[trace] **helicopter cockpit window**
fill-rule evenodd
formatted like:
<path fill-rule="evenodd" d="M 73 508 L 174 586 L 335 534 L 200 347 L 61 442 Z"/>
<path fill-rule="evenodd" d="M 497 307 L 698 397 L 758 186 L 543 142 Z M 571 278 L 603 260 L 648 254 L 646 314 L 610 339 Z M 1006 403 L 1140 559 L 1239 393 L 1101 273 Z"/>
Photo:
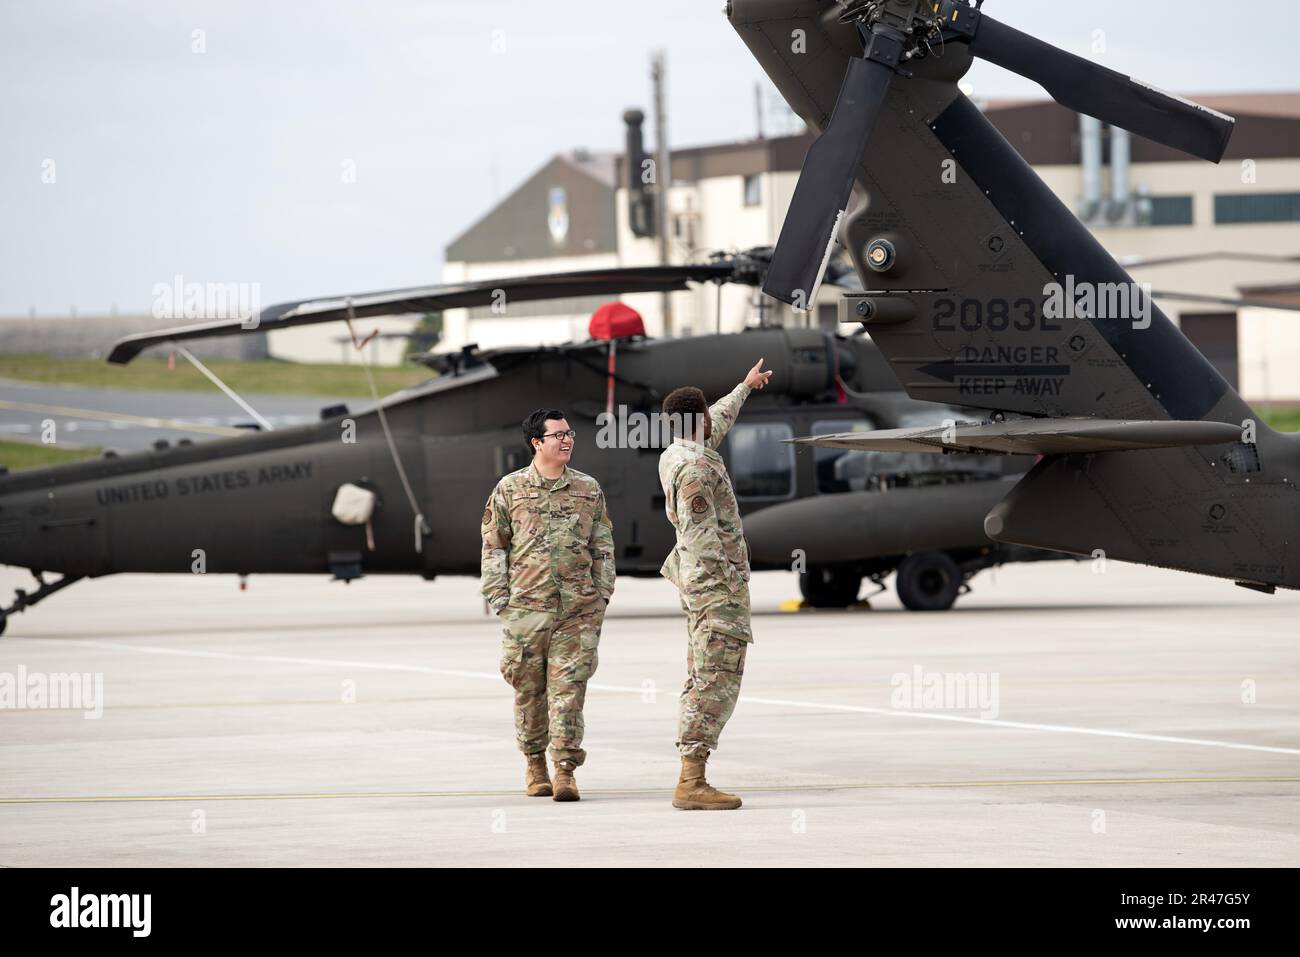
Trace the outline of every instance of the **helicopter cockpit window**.
<path fill-rule="evenodd" d="M 793 437 L 792 427 L 786 422 L 738 424 L 732 427 L 728 437 L 730 445 L 730 472 L 737 497 L 741 499 L 756 499 L 789 498 L 794 495 L 794 447 L 783 443 Z"/>
<path fill-rule="evenodd" d="M 937 456 L 925 453 L 878 453 L 880 461 L 876 468 L 882 475 L 882 484 L 898 481 L 896 476 L 907 476 L 907 484 L 928 484 L 943 482 L 990 479 L 1001 476 L 1007 460 L 1006 456 L 966 454 Z M 924 412 L 903 413 L 899 418 L 899 428 L 914 428 L 942 426 L 950 422 L 977 422 L 978 417 L 953 407 L 937 406 Z"/>
<path fill-rule="evenodd" d="M 1003 472 L 1003 456 L 965 454 L 949 456 L 918 452 L 857 452 L 846 450 L 817 448 L 815 462 L 819 493 L 826 494 L 998 478 Z M 940 407 L 936 412 L 900 416 L 899 428 L 934 427 L 943 424 L 945 417 L 957 421 L 969 421 L 970 416 Z M 873 430 L 870 422 L 841 419 L 815 422 L 812 429 L 814 435 Z"/>
<path fill-rule="evenodd" d="M 866 453 L 842 449 L 817 447 L 814 451 L 814 465 L 818 494 L 830 494 L 866 490 Z M 852 420 L 840 419 L 813 422 L 811 435 L 818 436 L 850 432 L 867 432 L 873 429 L 872 423 L 865 419 Z"/>

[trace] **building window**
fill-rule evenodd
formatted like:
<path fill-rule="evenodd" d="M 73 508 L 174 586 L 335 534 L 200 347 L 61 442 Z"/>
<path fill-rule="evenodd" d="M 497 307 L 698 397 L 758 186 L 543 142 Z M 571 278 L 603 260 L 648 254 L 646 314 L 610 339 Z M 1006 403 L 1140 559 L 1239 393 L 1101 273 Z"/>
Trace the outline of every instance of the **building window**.
<path fill-rule="evenodd" d="M 1300 193 L 1234 193 L 1215 195 L 1215 224 L 1300 222 Z"/>
<path fill-rule="evenodd" d="M 737 497 L 743 499 L 756 499 L 791 498 L 794 493 L 794 447 L 783 443 L 793 437 L 791 425 L 781 422 L 753 423 L 733 426 L 728 437 L 730 444 L 730 471 Z"/>
<path fill-rule="evenodd" d="M 818 494 L 834 494 L 852 491 L 860 491 L 866 489 L 867 453 L 837 448 L 814 447 L 814 465 Z M 872 424 L 864 419 L 819 420 L 813 423 L 811 433 L 815 436 L 820 436 L 850 432 L 870 432 L 873 428 Z"/>
<path fill-rule="evenodd" d="M 1189 226 L 1194 224 L 1193 196 L 1153 196 L 1149 198 L 1150 205 L 1150 226 Z"/>
<path fill-rule="evenodd" d="M 743 202 L 746 207 L 761 206 L 762 198 L 762 183 L 761 174 L 752 174 L 744 176 L 744 195 Z"/>

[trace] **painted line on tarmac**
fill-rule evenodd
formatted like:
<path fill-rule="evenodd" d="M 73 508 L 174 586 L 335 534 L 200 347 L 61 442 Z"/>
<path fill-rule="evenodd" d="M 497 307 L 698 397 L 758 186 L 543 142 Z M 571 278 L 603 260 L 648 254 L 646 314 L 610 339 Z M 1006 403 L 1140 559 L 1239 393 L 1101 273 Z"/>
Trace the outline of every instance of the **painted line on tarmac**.
<path fill-rule="evenodd" d="M 225 436 L 249 435 L 249 431 L 231 427 L 205 425 L 173 419 L 141 416 L 125 413 L 118 413 L 54 405 L 0 400 L 0 410 L 22 411 L 113 422 L 120 422 L 153 428 L 163 428 Z"/>
<path fill-rule="evenodd" d="M 820 784 L 782 786 L 740 786 L 736 790 L 748 793 L 824 792 L 856 790 L 989 789 L 1031 787 L 1072 787 L 1134 785 L 1140 786 L 1165 785 L 1300 783 L 1300 776 L 1260 776 L 1256 777 L 1171 777 L 968 781 Z M 71 796 L 0 798 L 0 805 L 44 805 L 100 803 L 169 803 L 235 801 L 324 800 L 366 800 L 375 799 L 524 797 L 517 789 L 507 790 L 440 791 L 308 792 L 163 795 Z M 583 789 L 588 796 L 663 795 L 674 793 L 672 788 Z"/>
<path fill-rule="evenodd" d="M 1133 740 L 1300 756 L 1300 749 L 1217 740 L 1033 722 L 1026 722 L 939 713 L 741 695 L 738 702 L 748 704 L 950 722 L 985 727 L 1098 736 Z M 60 644 L 80 645 L 149 654 L 212 659 L 375 670 L 501 681 L 499 674 L 407 664 L 273 655 L 260 655 L 171 648 L 92 640 L 60 639 Z M 588 690 L 645 695 L 647 688 L 588 682 Z"/>
<path fill-rule="evenodd" d="M 894 717 L 926 719 L 1013 729 L 1090 735 L 1167 743 L 1182 744 L 1293 755 L 1300 755 L 1300 748 L 1289 748 L 1248 744 L 1244 743 L 1127 731 L 1091 728 L 1043 723 L 1013 721 L 919 711 L 911 711 L 836 704 L 742 696 L 739 701 L 765 705 L 881 715 Z"/>

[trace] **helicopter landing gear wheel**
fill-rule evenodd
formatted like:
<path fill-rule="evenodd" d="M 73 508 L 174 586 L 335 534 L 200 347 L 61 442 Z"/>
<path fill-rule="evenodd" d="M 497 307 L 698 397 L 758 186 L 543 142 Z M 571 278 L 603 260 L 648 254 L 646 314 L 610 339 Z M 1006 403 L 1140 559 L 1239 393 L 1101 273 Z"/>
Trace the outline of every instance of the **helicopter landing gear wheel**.
<path fill-rule="evenodd" d="M 800 574 L 799 579 L 801 594 L 809 606 L 816 608 L 848 607 L 856 601 L 861 586 L 862 576 L 842 569 L 822 566 L 813 568 Z"/>
<path fill-rule="evenodd" d="M 947 610 L 953 605 L 964 583 L 964 576 L 952 558 L 943 552 L 925 552 L 907 556 L 899 565 L 896 574 L 896 588 L 900 600 L 907 609 L 915 611 L 930 611 Z"/>

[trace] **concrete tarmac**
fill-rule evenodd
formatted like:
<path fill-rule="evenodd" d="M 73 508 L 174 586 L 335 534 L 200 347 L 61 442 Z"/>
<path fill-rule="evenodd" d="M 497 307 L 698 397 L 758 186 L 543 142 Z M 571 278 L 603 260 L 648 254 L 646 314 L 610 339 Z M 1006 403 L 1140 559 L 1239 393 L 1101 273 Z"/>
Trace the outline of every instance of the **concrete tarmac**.
<path fill-rule="evenodd" d="M 159 438 L 173 443 L 185 438 L 196 443 L 242 434 L 255 420 L 214 387 L 211 392 L 98 389 L 0 379 L 0 439 L 40 442 L 47 421 L 53 421 L 59 445 L 104 447 L 124 454 L 149 449 Z M 276 429 L 318 421 L 320 409 L 343 403 L 355 412 L 373 403 L 365 399 L 336 400 L 323 397 L 249 394 L 243 398 Z"/>
<path fill-rule="evenodd" d="M 953 612 L 925 615 L 902 611 L 891 591 L 866 611 L 782 613 L 779 603 L 798 594 L 792 575 L 756 575 L 754 632 L 741 701 L 710 764 L 711 781 L 744 797 L 739 812 L 679 812 L 669 802 L 678 767 L 673 744 L 686 629 L 670 584 L 620 578 L 586 705 L 588 762 L 577 774 L 584 800 L 566 805 L 524 796 L 508 688 L 498 674 L 500 628 L 484 611 L 475 580 L 365 579 L 348 586 L 319 579 L 255 577 L 241 594 L 233 577 L 132 576 L 84 582 L 11 620 L 0 644 L 0 681 L 79 672 L 102 677 L 102 717 L 16 699 L 0 705 L 0 866 L 507 865 L 1295 866 L 1300 863 L 1300 673 L 1296 594 L 1258 595 L 1215 580 L 1112 563 L 1103 571 L 1087 562 L 1013 566 L 980 576 Z M 3 595 L 27 584 L 17 570 L 3 569 Z"/>

